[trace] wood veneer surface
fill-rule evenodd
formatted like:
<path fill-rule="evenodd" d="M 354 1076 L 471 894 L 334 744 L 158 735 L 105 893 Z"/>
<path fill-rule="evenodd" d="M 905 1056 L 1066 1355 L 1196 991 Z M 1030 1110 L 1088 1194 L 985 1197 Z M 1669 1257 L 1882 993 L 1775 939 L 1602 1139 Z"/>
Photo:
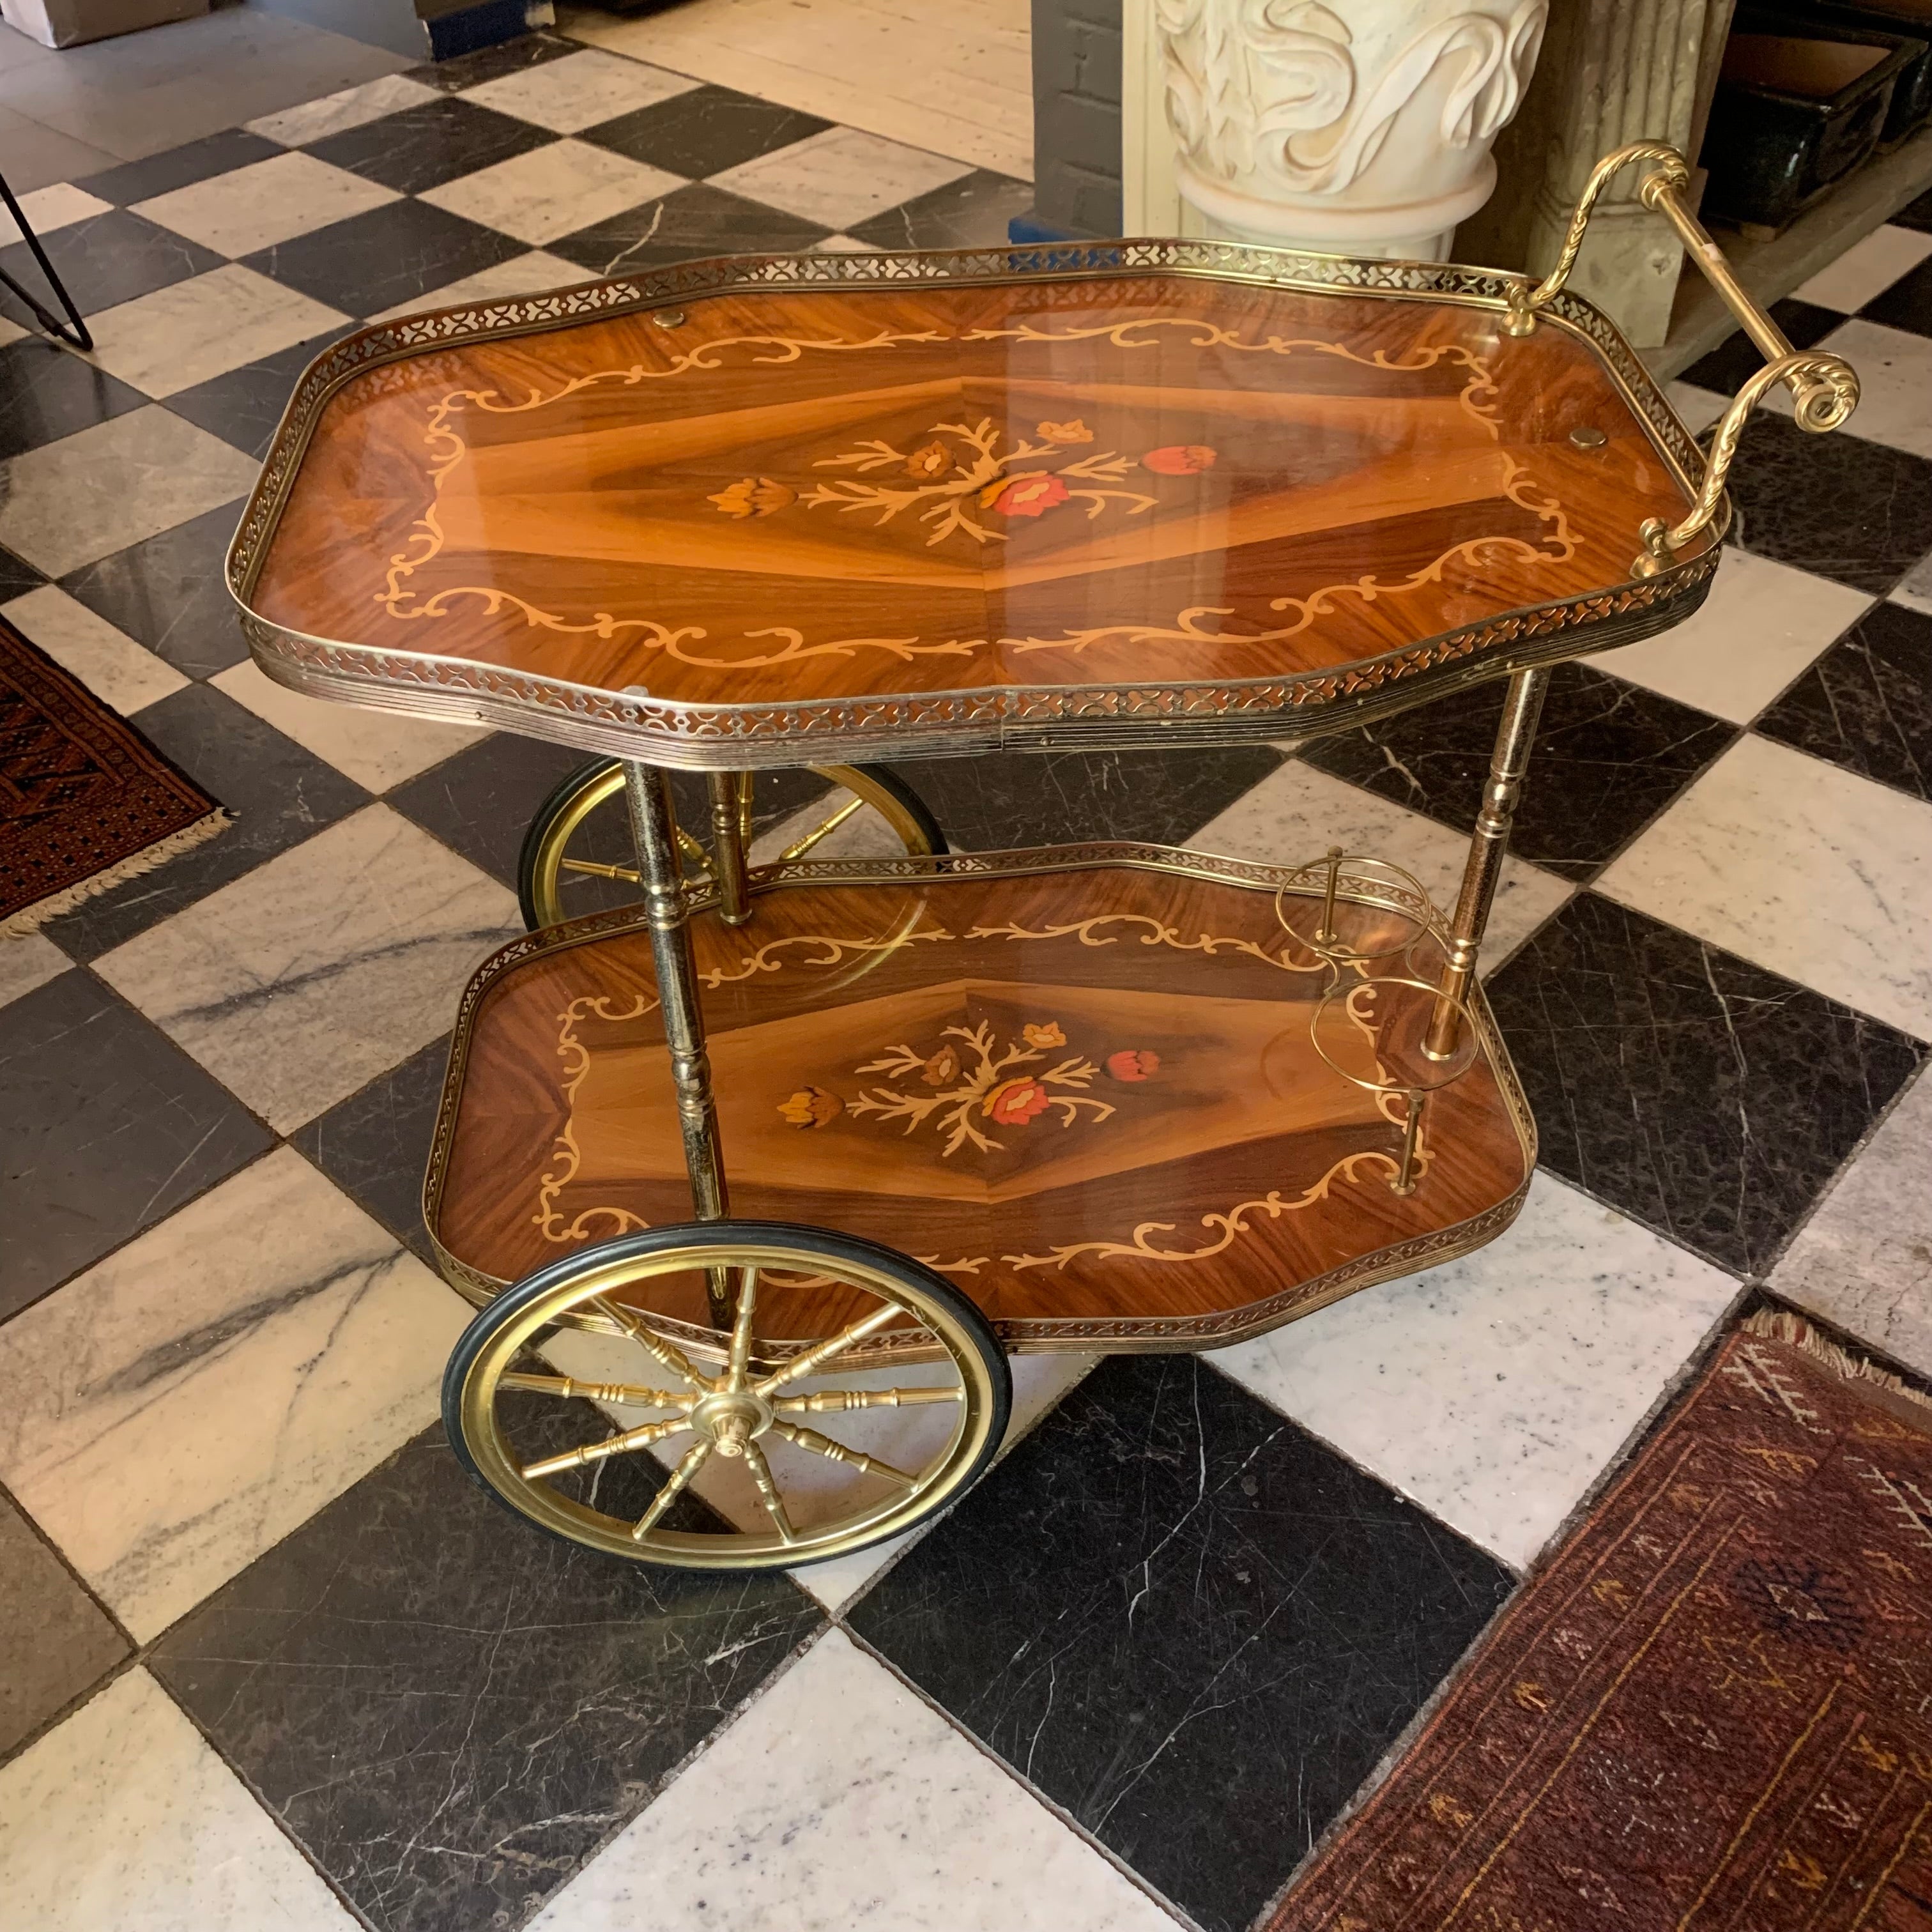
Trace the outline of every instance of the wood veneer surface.
<path fill-rule="evenodd" d="M 272 622 L 330 640 L 454 658 L 676 702 L 740 704 L 994 687 L 1262 679 L 1338 668 L 1510 611 L 1625 582 L 1645 518 L 1681 516 L 1686 497 L 1595 352 L 1557 326 L 1513 340 L 1480 308 L 1156 276 L 1142 279 L 720 293 L 692 300 L 673 330 L 640 313 L 414 356 L 355 376 L 326 404 L 261 566 L 251 602 Z M 1603 431 L 1602 447 L 1576 447 L 1576 429 Z"/>
<path fill-rule="evenodd" d="M 1118 866 L 1019 878 L 790 888 L 760 896 L 751 926 L 735 931 L 704 915 L 694 927 L 733 1214 L 862 1234 L 932 1262 L 1018 1340 L 1030 1322 L 1210 1319 L 1314 1285 L 1351 1261 L 1456 1226 L 1510 1201 L 1527 1180 L 1526 1154 L 1486 1058 L 1431 1102 L 1421 1182 L 1407 1198 L 1390 1190 L 1401 1119 L 1323 1064 L 1310 1044 L 1310 1014 L 1331 981 L 1306 957 L 1292 970 L 1269 893 Z M 435 1231 L 466 1265 L 506 1282 L 596 1240 L 692 1217 L 645 928 L 542 951 L 502 975 L 478 1005 L 459 1055 L 458 1111 Z M 1384 990 L 1376 1040 L 1330 1009 L 1322 1040 L 1342 1064 L 1371 1077 L 1412 1012 Z M 776 1334 L 828 1333 L 838 1310 L 806 1290 L 761 1301 Z M 1343 932 L 1361 944 L 1405 930 L 1392 914 L 1344 905 Z M 701 1322 L 702 1285 L 692 1279 L 663 1310 Z"/>

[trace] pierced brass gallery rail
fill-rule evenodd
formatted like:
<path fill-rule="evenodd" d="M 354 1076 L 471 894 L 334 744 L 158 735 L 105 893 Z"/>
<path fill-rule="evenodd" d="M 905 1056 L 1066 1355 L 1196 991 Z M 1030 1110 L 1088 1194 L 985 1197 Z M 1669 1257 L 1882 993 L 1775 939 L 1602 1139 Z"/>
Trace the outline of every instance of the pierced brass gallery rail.
<path fill-rule="evenodd" d="M 1860 390 L 1856 372 L 1842 358 L 1826 351 L 1798 352 L 1764 309 L 1737 279 L 1722 250 L 1680 198 L 1691 178 L 1688 163 L 1679 152 L 1664 144 L 1640 141 L 1616 151 L 1597 164 L 1584 187 L 1555 267 L 1534 289 L 1526 279 L 1511 287 L 1506 329 L 1511 335 L 1527 335 L 1536 328 L 1538 314 L 1562 290 L 1577 258 L 1594 204 L 1610 180 L 1630 164 L 1644 161 L 1657 164 L 1639 187 L 1639 202 L 1668 218 L 1695 262 L 1767 361 L 1743 386 L 1722 416 L 1712 439 L 1702 487 L 1688 514 L 1673 526 L 1648 518 L 1639 532 L 1645 548 L 1632 568 L 1638 577 L 1652 576 L 1672 563 L 1676 554 L 1712 523 L 1744 424 L 1763 394 L 1780 382 L 1790 388 L 1799 428 L 1816 434 L 1840 428 L 1856 406 Z"/>

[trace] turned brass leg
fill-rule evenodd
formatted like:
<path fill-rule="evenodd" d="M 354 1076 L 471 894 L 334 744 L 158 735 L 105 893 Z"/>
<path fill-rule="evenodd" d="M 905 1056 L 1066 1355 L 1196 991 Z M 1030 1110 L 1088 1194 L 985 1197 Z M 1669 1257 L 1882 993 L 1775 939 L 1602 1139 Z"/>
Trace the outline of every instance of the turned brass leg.
<path fill-rule="evenodd" d="M 718 890 L 718 914 L 728 926 L 742 926 L 751 918 L 748 882 L 746 824 L 749 817 L 749 774 L 715 771 L 707 775 L 712 829 L 711 866 Z"/>
<path fill-rule="evenodd" d="M 1472 982 L 1550 674 L 1547 667 L 1516 673 L 1510 680 L 1481 806 L 1474 826 L 1454 919 L 1447 958 L 1423 1050 L 1432 1059 L 1448 1058 L 1456 1048 L 1460 1006 Z"/>
<path fill-rule="evenodd" d="M 626 763 L 626 790 L 640 868 L 662 1015 L 669 1052 L 695 1217 L 700 1222 L 722 1220 L 729 1214 L 728 1193 L 722 1162 L 716 1112 L 679 857 L 676 825 L 667 773 L 645 764 Z M 728 1268 L 710 1270 L 708 1283 L 712 1324 L 723 1329 L 730 1327 L 735 1303 Z"/>

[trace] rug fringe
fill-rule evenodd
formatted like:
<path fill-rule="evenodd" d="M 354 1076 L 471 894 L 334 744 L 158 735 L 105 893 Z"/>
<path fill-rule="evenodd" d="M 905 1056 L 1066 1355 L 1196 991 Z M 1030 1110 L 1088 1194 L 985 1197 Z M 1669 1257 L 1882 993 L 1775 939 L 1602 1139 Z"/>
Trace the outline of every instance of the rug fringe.
<path fill-rule="evenodd" d="M 234 822 L 232 813 L 219 806 L 211 813 L 102 871 L 20 910 L 0 923 L 0 937 L 22 939 L 32 936 L 45 922 L 130 879 L 151 872 L 181 854 L 208 841 Z"/>
<path fill-rule="evenodd" d="M 1800 1316 L 1781 1310 L 1762 1307 L 1744 1320 L 1742 1330 L 1796 1346 L 1832 1368 L 1844 1379 L 1869 1382 L 1922 1407 L 1932 1410 L 1932 1398 L 1894 1373 L 1841 1346 Z"/>

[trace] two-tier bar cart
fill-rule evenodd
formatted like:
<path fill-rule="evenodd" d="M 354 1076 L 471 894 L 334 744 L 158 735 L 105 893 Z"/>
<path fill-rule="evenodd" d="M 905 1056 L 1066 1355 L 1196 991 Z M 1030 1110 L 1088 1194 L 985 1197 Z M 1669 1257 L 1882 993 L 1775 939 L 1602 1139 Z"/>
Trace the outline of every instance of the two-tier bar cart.
<path fill-rule="evenodd" d="M 632 1558 L 699 1568 L 784 1565 L 859 1550 L 939 1509 L 994 1455 L 1010 1404 L 1010 1351 L 1208 1348 L 1260 1333 L 1360 1287 L 1473 1249 L 1510 1224 L 1533 1168 L 1535 1131 L 1474 971 L 1550 666 L 1675 624 L 1705 596 L 1729 517 L 1723 478 L 1752 405 L 1782 382 L 1804 428 L 1833 428 L 1856 401 L 1852 371 L 1828 353 L 1794 354 L 1682 206 L 1682 158 L 1646 143 L 1600 166 L 1550 277 L 1159 240 L 962 253 L 728 260 L 365 327 L 317 360 L 292 398 L 230 558 L 230 582 L 262 668 L 297 691 L 420 716 L 489 724 L 592 753 L 530 828 L 521 884 L 530 932 L 490 958 L 463 995 L 424 1203 L 443 1272 L 480 1310 L 448 1366 L 445 1419 L 471 1471 L 517 1512 L 568 1539 Z M 988 752 L 1254 744 L 1349 728 L 1487 679 L 1508 680 L 1495 758 L 1454 912 L 1372 855 L 1297 852 L 1277 866 L 1138 844 L 954 854 L 897 766 Z M 1672 222 L 1767 357 L 1701 452 L 1613 326 L 1564 286 L 1592 200 L 1617 168 L 1643 164 L 1645 203 Z M 701 774 L 705 804 L 678 826 L 671 780 Z"/>

